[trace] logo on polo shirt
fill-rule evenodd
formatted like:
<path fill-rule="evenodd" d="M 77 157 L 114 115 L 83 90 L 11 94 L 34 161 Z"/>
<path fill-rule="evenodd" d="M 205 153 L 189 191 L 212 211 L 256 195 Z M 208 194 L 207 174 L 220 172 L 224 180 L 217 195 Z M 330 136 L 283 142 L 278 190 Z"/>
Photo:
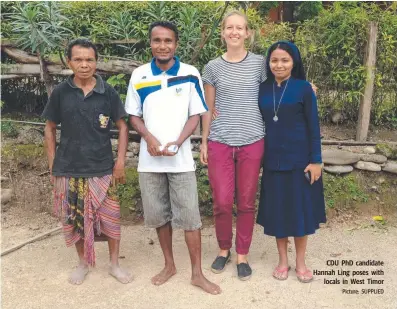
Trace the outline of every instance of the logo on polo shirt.
<path fill-rule="evenodd" d="M 182 88 L 180 87 L 178 88 L 176 88 L 176 95 L 179 96 L 182 94 Z"/>
<path fill-rule="evenodd" d="M 99 120 L 100 128 L 107 128 L 109 120 L 110 117 L 108 116 L 103 115 L 105 114 L 99 114 Z"/>

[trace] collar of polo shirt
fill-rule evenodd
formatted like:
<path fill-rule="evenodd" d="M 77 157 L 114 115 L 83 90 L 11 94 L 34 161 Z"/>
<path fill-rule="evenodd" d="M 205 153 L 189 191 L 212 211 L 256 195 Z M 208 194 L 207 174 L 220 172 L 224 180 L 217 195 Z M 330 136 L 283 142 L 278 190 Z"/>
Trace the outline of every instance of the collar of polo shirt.
<path fill-rule="evenodd" d="M 100 94 L 101 94 L 105 93 L 105 89 L 103 80 L 102 79 L 98 74 L 94 74 L 93 76 L 96 80 L 96 84 L 92 91 L 94 91 Z M 72 74 L 72 75 L 68 77 L 67 82 L 71 88 L 80 88 L 76 86 L 74 82 L 74 74 Z"/>
<path fill-rule="evenodd" d="M 166 74 L 173 76 L 177 76 L 180 66 L 180 62 L 178 57 L 173 57 L 173 58 L 175 61 L 174 65 L 171 68 L 166 71 Z M 155 76 L 162 74 L 164 72 L 156 65 L 155 58 L 153 58 L 151 62 L 151 66 L 152 74 Z"/>

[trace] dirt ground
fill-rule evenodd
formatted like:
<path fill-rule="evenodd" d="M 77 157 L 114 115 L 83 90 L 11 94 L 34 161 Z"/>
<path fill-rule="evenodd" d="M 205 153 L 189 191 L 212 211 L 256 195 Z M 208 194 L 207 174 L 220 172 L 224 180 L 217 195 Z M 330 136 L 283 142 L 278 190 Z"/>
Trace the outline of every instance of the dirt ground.
<path fill-rule="evenodd" d="M 397 227 L 393 225 L 381 228 L 374 226 L 366 228 L 352 229 L 350 225 L 334 223 L 321 228 L 316 235 L 310 237 L 307 258 L 308 265 L 315 271 L 329 270 L 368 271 L 381 269 L 385 274 L 376 276 L 366 275 L 354 276 L 358 279 L 365 279 L 365 284 L 325 284 L 324 279 L 344 278 L 350 281 L 351 277 L 318 275 L 311 284 L 301 284 L 292 270 L 287 281 L 276 281 L 270 275 L 277 261 L 277 252 L 274 240 L 270 237 L 263 236 L 262 230 L 258 225 L 255 229 L 249 260 L 254 272 L 252 278 L 245 282 L 238 280 L 234 262 L 229 264 L 225 272 L 218 275 L 212 273 L 209 267 L 218 250 L 213 225 L 202 229 L 203 267 L 206 276 L 221 286 L 223 293 L 217 296 L 207 295 L 199 289 L 189 284 L 190 266 L 182 231 L 176 231 L 174 238 L 174 252 L 178 273 L 167 283 L 159 287 L 153 286 L 149 280 L 163 265 L 162 254 L 154 232 L 146 229 L 141 225 L 123 226 L 122 231 L 121 264 L 133 273 L 134 281 L 128 285 L 119 284 L 107 274 L 107 243 L 96 243 L 97 267 L 89 273 L 85 282 L 80 286 L 72 286 L 67 281 L 68 275 L 75 263 L 75 254 L 73 249 L 65 247 L 61 234 L 30 244 L 2 258 L 2 309 L 85 308 L 130 308 L 145 309 L 168 308 L 256 308 L 315 309 L 325 308 L 346 309 L 397 309 L 397 259 L 397 248 L 394 243 L 397 238 Z M 384 262 L 384 267 L 364 266 L 326 266 L 327 260 L 351 260 L 355 263 L 359 261 L 375 260 Z M 342 293 L 342 289 L 375 289 L 380 289 L 383 294 L 363 295 L 350 295 Z M 383 284 L 367 284 L 368 277 L 383 280 Z M 294 268 L 294 251 L 291 244 L 289 252 L 292 269 Z M 150 239 L 154 239 L 154 244 L 150 244 Z"/>
<path fill-rule="evenodd" d="M 135 308 L 139 309 L 174 308 L 287 308 L 304 309 L 333 308 L 337 309 L 362 308 L 397 309 L 397 247 L 395 243 L 397 236 L 397 214 L 394 208 L 383 209 L 378 200 L 373 200 L 350 211 L 339 212 L 334 210 L 328 213 L 329 221 L 315 236 L 311 237 L 308 250 L 308 264 L 313 270 L 331 270 L 326 264 L 327 259 L 360 261 L 372 259 L 384 261 L 384 284 L 367 285 L 367 278 L 374 276 L 356 276 L 366 281 L 364 285 L 343 284 L 331 285 L 324 284 L 324 278 L 331 279 L 336 276 L 317 276 L 315 281 L 306 285 L 299 283 L 292 270 L 288 281 L 280 282 L 273 279 L 271 273 L 277 261 L 277 250 L 273 239 L 264 236 L 260 227 L 256 227 L 249 259 L 254 272 L 253 277 L 247 282 L 242 282 L 237 279 L 235 264 L 230 264 L 222 275 L 216 275 L 210 272 L 210 265 L 216 254 L 217 246 L 211 219 L 205 219 L 205 227 L 202 231 L 203 255 L 203 268 L 206 275 L 221 286 L 223 293 L 218 296 L 207 295 L 189 284 L 189 259 L 182 232 L 176 230 L 174 245 L 178 274 L 162 287 L 154 287 L 149 280 L 162 266 L 162 255 L 154 231 L 144 228 L 140 219 L 123 226 L 122 233 L 121 263 L 134 274 L 135 279 L 130 285 L 121 285 L 107 275 L 107 247 L 105 243 L 96 243 L 98 264 L 91 272 L 82 286 L 76 287 L 67 283 L 68 275 L 75 262 L 74 250 L 64 246 L 62 235 L 58 234 L 33 243 L 1 258 L 2 282 L 1 300 L 3 308 L 54 308 L 82 308 L 89 304 L 87 308 Z M 57 220 L 51 216 L 51 188 L 48 175 L 42 175 L 46 170 L 46 163 L 42 162 L 34 169 L 17 169 L 3 161 L 1 175 L 10 179 L 2 183 L 2 188 L 12 188 L 15 193 L 12 201 L 1 209 L 1 250 L 4 250 L 58 226 Z M 354 140 L 355 130 L 354 126 L 322 126 L 323 139 Z M 397 141 L 396 131 L 375 128 L 370 131 L 369 141 Z M 361 290 L 371 288 L 384 290 L 384 294 L 364 295 L 352 295 L 342 294 L 342 288 Z M 376 224 L 371 217 L 380 214 L 385 215 L 386 225 Z M 361 267 L 335 267 L 334 270 L 371 270 L 371 266 Z M 294 261 L 294 253 L 291 245 L 290 256 Z"/>

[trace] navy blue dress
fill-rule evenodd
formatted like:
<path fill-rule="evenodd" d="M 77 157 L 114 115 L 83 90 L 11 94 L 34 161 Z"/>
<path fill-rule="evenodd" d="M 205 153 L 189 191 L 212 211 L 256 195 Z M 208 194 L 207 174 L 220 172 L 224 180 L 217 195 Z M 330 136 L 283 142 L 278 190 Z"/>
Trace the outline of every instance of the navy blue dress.
<path fill-rule="evenodd" d="M 309 163 L 321 163 L 321 145 L 317 101 L 309 82 L 291 77 L 289 80 L 277 114 L 279 120 L 274 122 L 273 81 L 268 80 L 260 85 L 259 98 L 259 107 L 266 125 L 265 151 L 258 216 L 257 223 L 263 226 L 265 234 L 279 238 L 290 237 L 299 237 L 314 233 L 319 228 L 319 224 L 326 222 L 322 177 L 311 186 L 304 176 L 304 170 Z M 286 86 L 287 81 L 283 81 L 280 87 L 275 84 L 275 93 L 276 111 L 280 97 Z"/>

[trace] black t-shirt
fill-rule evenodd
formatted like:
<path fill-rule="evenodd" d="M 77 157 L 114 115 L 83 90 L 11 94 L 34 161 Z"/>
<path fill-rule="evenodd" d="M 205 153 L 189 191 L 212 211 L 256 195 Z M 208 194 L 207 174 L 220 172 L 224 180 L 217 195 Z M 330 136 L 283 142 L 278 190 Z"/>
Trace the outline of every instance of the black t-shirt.
<path fill-rule="evenodd" d="M 73 75 L 57 86 L 52 93 L 42 115 L 46 119 L 61 125 L 61 134 L 60 143 L 56 151 L 52 172 L 53 176 L 80 177 L 99 177 L 112 174 L 113 164 L 114 166 L 110 136 L 110 120 L 115 122 L 120 119 L 126 116 L 127 114 L 117 92 L 98 75 L 94 75 L 97 81 L 94 89 L 84 97 L 84 92 L 73 83 Z"/>

